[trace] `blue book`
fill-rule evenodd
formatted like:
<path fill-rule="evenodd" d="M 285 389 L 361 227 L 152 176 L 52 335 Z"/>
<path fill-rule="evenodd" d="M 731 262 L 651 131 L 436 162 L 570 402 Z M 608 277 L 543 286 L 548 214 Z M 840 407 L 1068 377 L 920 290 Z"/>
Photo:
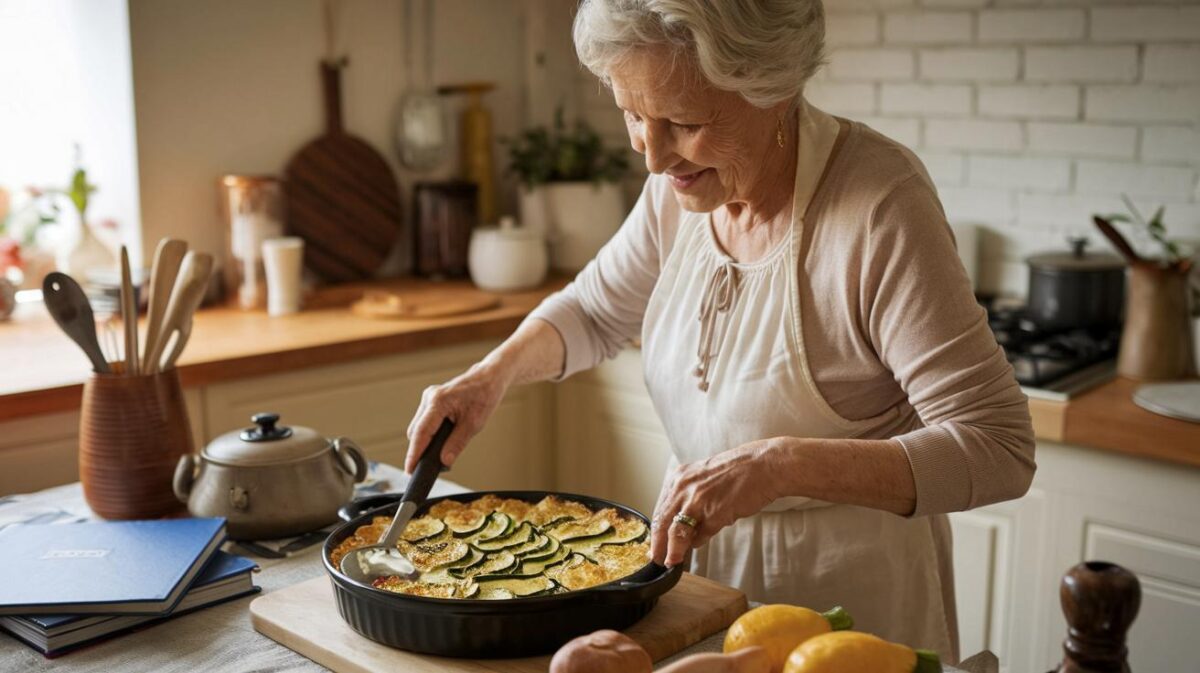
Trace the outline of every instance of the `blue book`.
<path fill-rule="evenodd" d="M 6 616 L 0 617 L 0 627 L 50 658 L 130 631 L 149 627 L 175 617 L 250 594 L 257 593 L 260 589 L 254 585 L 250 574 L 259 566 L 251 560 L 223 552 L 218 550 L 190 588 L 169 615 L 161 617 L 129 615 L 66 615 Z"/>
<path fill-rule="evenodd" d="M 92 614 L 165 615 L 172 610 L 225 538 L 225 520 L 219 517 L 165 520 L 97 522 L 54 525 L 13 525 L 0 532 L 0 615 Z"/>

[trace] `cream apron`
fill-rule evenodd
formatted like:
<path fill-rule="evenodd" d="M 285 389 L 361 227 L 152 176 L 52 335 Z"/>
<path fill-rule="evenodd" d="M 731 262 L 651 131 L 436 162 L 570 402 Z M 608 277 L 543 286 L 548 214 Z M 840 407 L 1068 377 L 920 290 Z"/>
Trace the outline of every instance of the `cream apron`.
<path fill-rule="evenodd" d="M 751 441 L 778 436 L 851 439 L 871 425 L 870 420 L 851 421 L 839 416 L 818 393 L 806 359 L 798 294 L 803 218 L 837 133 L 837 121 L 814 109 L 801 109 L 800 144 L 792 227 L 785 239 L 762 259 L 748 264 L 733 262 L 718 246 L 708 214 L 689 214 L 683 220 L 646 310 L 642 333 L 645 376 L 649 391 L 673 448 L 672 466 L 700 460 Z M 721 531 L 692 555 L 690 571 L 742 589 L 752 601 L 796 604 L 822 610 L 841 604 L 853 615 L 857 628 L 912 646 L 938 650 L 949 662 L 957 661 L 957 640 L 950 586 L 948 526 L 944 517 L 905 518 L 881 511 L 798 498 L 785 498 Z"/>

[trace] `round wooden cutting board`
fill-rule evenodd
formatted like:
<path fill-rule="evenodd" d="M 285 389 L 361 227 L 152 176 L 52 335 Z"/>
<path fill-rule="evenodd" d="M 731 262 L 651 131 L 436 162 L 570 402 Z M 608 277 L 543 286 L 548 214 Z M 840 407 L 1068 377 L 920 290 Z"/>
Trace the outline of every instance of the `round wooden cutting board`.
<path fill-rule="evenodd" d="M 340 70 L 347 62 L 325 60 L 321 64 L 326 122 L 325 133 L 304 146 L 287 164 L 284 183 L 288 232 L 305 240 L 305 266 L 325 282 L 345 282 L 373 278 L 397 240 L 402 220 L 399 187 L 390 168 L 382 156 L 364 141 L 347 133 L 343 128 L 341 111 Z"/>

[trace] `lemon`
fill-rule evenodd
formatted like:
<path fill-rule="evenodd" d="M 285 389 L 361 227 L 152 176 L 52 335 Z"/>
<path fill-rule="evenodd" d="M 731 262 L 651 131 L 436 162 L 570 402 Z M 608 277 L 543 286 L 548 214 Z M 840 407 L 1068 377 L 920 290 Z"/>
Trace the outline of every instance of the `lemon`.
<path fill-rule="evenodd" d="M 840 607 L 823 614 L 807 608 L 784 604 L 773 604 L 758 607 L 746 612 L 731 625 L 726 635 L 723 650 L 726 654 L 750 647 L 759 646 L 766 650 L 771 666 L 771 673 L 782 673 L 789 655 L 799 645 L 813 637 L 828 633 L 836 628 L 848 628 L 852 622 L 849 617 Z"/>

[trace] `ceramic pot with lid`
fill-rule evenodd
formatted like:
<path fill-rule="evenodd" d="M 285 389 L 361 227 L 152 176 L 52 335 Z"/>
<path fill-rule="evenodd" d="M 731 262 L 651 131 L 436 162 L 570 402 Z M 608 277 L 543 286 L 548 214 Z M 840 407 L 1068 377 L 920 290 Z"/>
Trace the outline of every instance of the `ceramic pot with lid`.
<path fill-rule="evenodd" d="M 1028 316 L 1041 330 L 1050 331 L 1113 327 L 1121 324 L 1124 303 L 1125 281 L 1125 263 L 1114 255 L 1086 253 L 1087 238 L 1074 238 L 1069 240 L 1072 251 L 1039 254 L 1026 259 L 1029 269 L 1029 297 L 1027 309 Z"/>
<path fill-rule="evenodd" d="M 197 455 L 184 455 L 177 466 L 174 479 L 175 494 L 195 517 L 223 517 L 227 519 L 228 536 L 232 539 L 269 539 L 295 535 L 323 528 L 338 519 L 337 510 L 352 498 L 354 484 L 367 477 L 368 466 L 361 449 L 346 437 L 328 439 L 310 428 L 280 426 L 278 413 L 260 413 L 252 417 L 255 427 L 228 433 L 215 439 Z"/>
<path fill-rule="evenodd" d="M 548 255 L 544 238 L 540 232 L 524 227 L 518 227 L 511 215 L 501 218 L 500 227 L 483 227 L 475 230 L 471 238 L 468 258 L 470 275 L 475 284 L 485 290 L 502 292 L 530 289 L 539 285 L 545 278 L 548 268 Z"/>

